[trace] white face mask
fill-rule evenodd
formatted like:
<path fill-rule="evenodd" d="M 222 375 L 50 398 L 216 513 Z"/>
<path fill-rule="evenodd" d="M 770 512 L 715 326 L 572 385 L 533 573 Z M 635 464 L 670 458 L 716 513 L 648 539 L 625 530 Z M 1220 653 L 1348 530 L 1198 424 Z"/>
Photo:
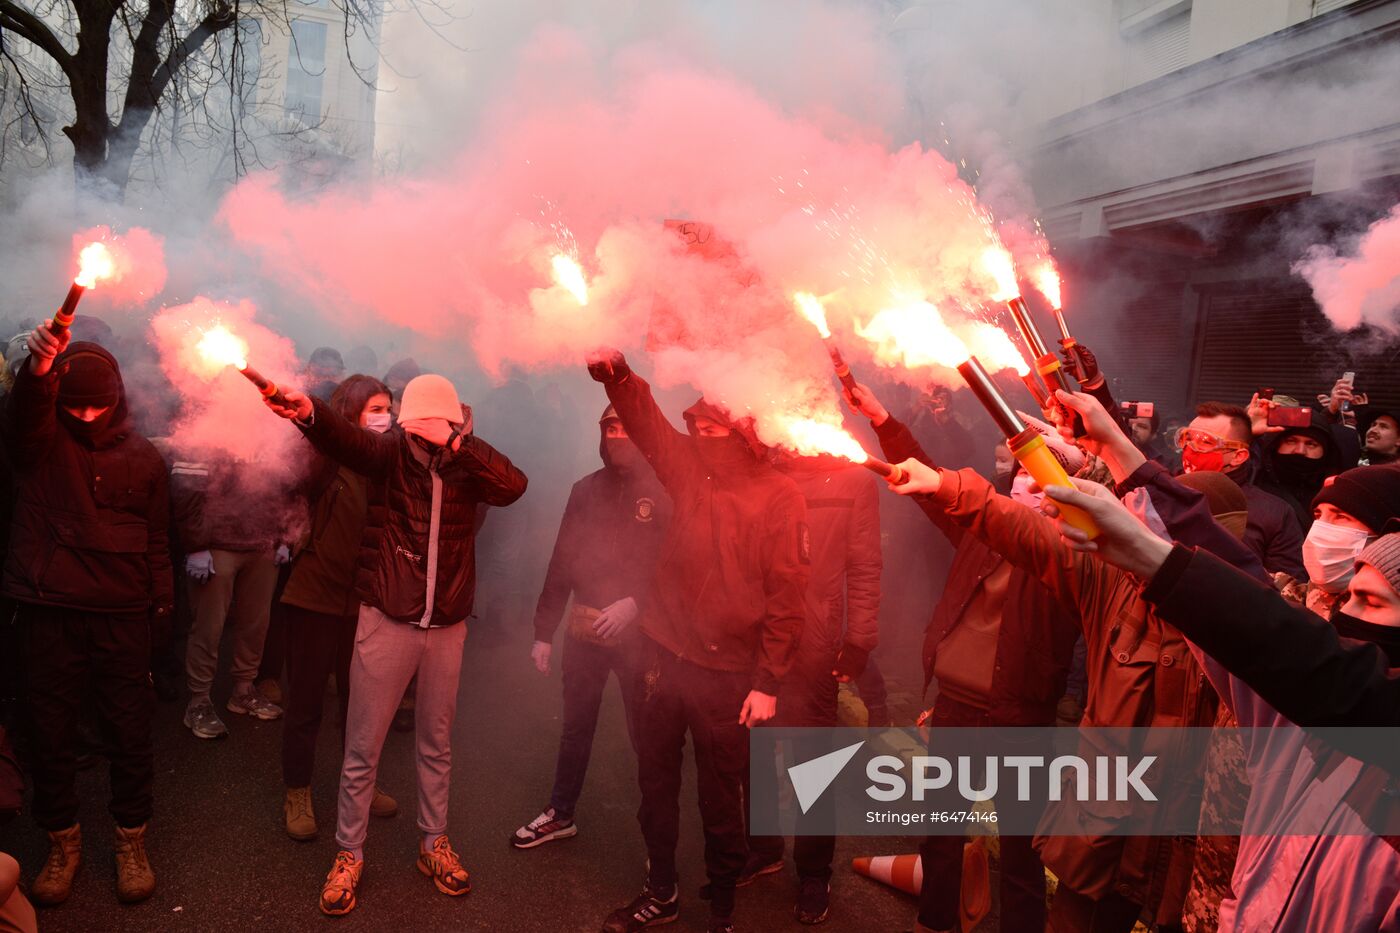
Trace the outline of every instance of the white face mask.
<path fill-rule="evenodd" d="M 386 433 L 392 424 L 393 416 L 388 412 L 372 413 L 364 415 L 364 427 L 369 430 L 379 433 Z"/>
<path fill-rule="evenodd" d="M 1034 481 L 1026 472 L 1022 471 L 1017 473 L 1013 479 L 1010 495 L 1012 500 L 1039 511 L 1045 497 L 1043 492 L 1031 492 L 1030 487 Z"/>
<path fill-rule="evenodd" d="M 1316 520 L 1311 527 L 1302 546 L 1304 563 L 1312 584 L 1329 593 L 1342 593 L 1355 573 L 1355 562 L 1372 536 L 1366 531 Z"/>

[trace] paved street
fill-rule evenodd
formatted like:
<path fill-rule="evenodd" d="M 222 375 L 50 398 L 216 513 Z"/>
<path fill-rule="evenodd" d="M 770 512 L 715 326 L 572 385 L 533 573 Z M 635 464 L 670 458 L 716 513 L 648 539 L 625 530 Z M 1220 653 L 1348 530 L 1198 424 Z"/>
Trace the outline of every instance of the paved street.
<path fill-rule="evenodd" d="M 160 887 L 152 901 L 132 907 L 118 905 L 112 892 L 111 827 L 106 814 L 106 762 L 81 774 L 86 859 L 68 904 L 40 913 L 41 931 L 229 930 L 391 930 L 594 931 L 609 910 L 631 899 L 642 882 L 644 855 L 635 816 L 638 800 L 633 764 L 614 687 L 610 689 L 580 812 L 578 837 L 528 852 L 513 852 L 505 841 L 517 825 L 534 815 L 547 800 L 558 737 L 560 701 L 558 673 L 545 682 L 530 671 L 525 633 L 510 640 L 476 632 L 468 641 L 456 730 L 451 835 L 473 877 L 474 891 L 460 900 L 442 896 L 413 866 L 418 834 L 414 823 L 412 737 L 391 732 L 385 751 L 380 783 L 401 801 L 399 816 L 372 824 L 358 909 L 345 919 L 325 919 L 315 907 L 320 884 L 333 856 L 334 797 L 339 761 L 336 729 L 324 727 L 314 795 L 322 836 L 312 843 L 294 843 L 280 828 L 280 722 L 258 724 L 228 714 L 231 736 L 219 742 L 198 742 L 180 725 L 181 703 L 160 705 L 157 721 L 157 813 L 150 848 Z M 844 840 L 838 849 L 831 931 L 900 931 L 913 927 L 913 899 L 850 872 L 853 855 L 913 851 L 914 840 Z M 741 890 L 737 920 L 741 931 L 800 930 L 791 913 L 796 882 L 790 871 Z M 705 930 L 706 906 L 695 894 L 704 877 L 693 780 L 687 769 L 681 849 L 683 918 L 672 931 Z M 31 877 L 46 851 L 43 835 L 25 815 L 0 832 L 0 848 L 17 856 Z"/>

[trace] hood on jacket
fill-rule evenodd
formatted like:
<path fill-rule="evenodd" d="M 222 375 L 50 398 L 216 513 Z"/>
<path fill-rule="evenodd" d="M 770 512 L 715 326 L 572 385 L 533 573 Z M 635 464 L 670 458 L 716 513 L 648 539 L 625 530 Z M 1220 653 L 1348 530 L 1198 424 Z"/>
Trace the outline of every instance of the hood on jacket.
<path fill-rule="evenodd" d="M 621 423 L 621 418 L 610 403 L 601 415 L 599 421 L 599 453 L 605 468 L 616 475 L 633 476 L 648 466 L 645 456 L 630 438 L 610 438 L 606 437 L 607 425 L 611 422 Z"/>
<path fill-rule="evenodd" d="M 89 435 L 83 436 L 70 428 L 71 432 L 85 445 L 98 449 L 113 446 L 131 431 L 127 401 L 119 365 L 113 355 L 99 344 L 85 341 L 73 342 L 55 361 L 54 370 L 59 380 L 59 405 L 94 404 L 96 400 L 88 397 L 89 387 L 95 383 L 110 385 L 116 397 L 110 412 L 103 416 L 101 426 Z M 69 394 L 69 401 L 65 401 L 65 376 L 71 381 L 80 375 L 84 378 L 83 395 L 75 397 Z"/>
<path fill-rule="evenodd" d="M 733 419 L 728 412 L 701 398 L 684 411 L 683 415 L 688 432 L 693 436 L 698 436 L 696 421 L 702 417 L 726 426 L 741 438 L 755 458 L 762 460 L 766 457 L 767 447 L 758 438 L 752 417 Z"/>
<path fill-rule="evenodd" d="M 1301 428 L 1290 428 L 1269 437 L 1263 443 L 1263 454 L 1264 466 L 1274 481 L 1291 486 L 1289 471 L 1280 469 L 1279 456 L 1298 456 L 1277 454 L 1277 449 L 1285 438 L 1296 435 L 1309 437 L 1319 442 L 1324 450 L 1323 456 L 1316 463 L 1317 483 L 1319 487 L 1324 477 L 1337 473 L 1342 467 L 1342 452 L 1331 430 L 1330 422 L 1322 412 L 1315 409 L 1311 411 L 1311 420 L 1309 426 Z"/>

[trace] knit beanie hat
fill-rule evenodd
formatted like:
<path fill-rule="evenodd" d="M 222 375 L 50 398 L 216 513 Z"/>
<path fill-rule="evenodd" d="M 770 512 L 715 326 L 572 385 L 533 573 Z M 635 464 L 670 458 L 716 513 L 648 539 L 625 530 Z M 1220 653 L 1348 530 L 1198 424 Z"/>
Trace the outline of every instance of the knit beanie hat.
<path fill-rule="evenodd" d="M 1177 477 L 1177 481 L 1202 493 L 1205 497 L 1212 515 L 1218 523 L 1237 538 L 1243 539 L 1248 519 L 1248 502 L 1242 488 L 1226 474 L 1213 471 L 1197 471 Z"/>
<path fill-rule="evenodd" d="M 104 354 L 85 349 L 83 344 L 76 344 L 58 361 L 57 368 L 59 379 L 59 403 L 70 408 L 95 407 L 113 407 L 120 401 L 122 388 L 120 377 L 109 358 Z"/>
<path fill-rule="evenodd" d="M 1356 565 L 1367 564 L 1375 568 L 1386 580 L 1391 587 L 1400 593 L 1400 533 L 1391 533 L 1378 538 L 1365 548 L 1356 561 Z"/>
<path fill-rule="evenodd" d="M 419 419 L 440 418 L 456 424 L 463 424 L 464 417 L 457 393 L 451 382 L 444 377 L 434 374 L 423 374 L 412 379 L 404 389 L 398 417 L 401 423 Z"/>
<path fill-rule="evenodd" d="M 1390 519 L 1400 517 L 1400 467 L 1388 464 L 1355 468 L 1341 473 L 1327 482 L 1313 500 L 1313 507 L 1328 503 L 1361 521 L 1374 534 L 1380 534 Z"/>

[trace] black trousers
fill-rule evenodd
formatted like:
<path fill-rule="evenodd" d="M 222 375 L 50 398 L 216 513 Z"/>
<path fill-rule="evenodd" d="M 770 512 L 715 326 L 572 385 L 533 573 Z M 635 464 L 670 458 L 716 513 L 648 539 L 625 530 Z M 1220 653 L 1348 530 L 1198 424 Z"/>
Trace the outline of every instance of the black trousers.
<path fill-rule="evenodd" d="M 563 682 L 563 723 L 551 803 L 559 818 L 573 818 L 585 781 L 604 692 L 611 673 L 617 673 L 629 737 L 635 750 L 637 745 L 636 728 L 636 709 L 640 686 L 635 638 L 616 646 L 597 645 L 566 634 L 562 666 Z"/>
<path fill-rule="evenodd" d="M 1042 931 L 1045 927 L 1045 878 L 1043 865 L 1032 845 L 1033 836 L 1013 836 L 999 835 L 1000 866 L 999 888 L 1002 930 Z M 958 925 L 963 859 L 964 839 L 962 835 L 927 836 L 920 848 L 924 879 L 920 897 L 919 923 L 937 930 L 955 929 Z M 987 711 L 941 698 L 936 702 L 929 728 L 929 748 L 934 755 L 939 729 L 972 729 L 989 726 Z M 1026 812 L 1016 815 L 1021 819 L 1038 812 L 1039 804 L 1018 802 L 1011 788 L 994 799 L 999 815 L 1010 815 L 1018 807 Z M 958 797 L 944 806 L 936 800 L 929 806 L 934 809 L 962 809 L 972 806 Z"/>
<path fill-rule="evenodd" d="M 30 736 L 34 792 L 33 811 L 37 823 L 47 831 L 63 831 L 78 822 L 79 800 L 75 785 L 79 722 L 89 693 L 110 768 L 111 814 L 118 825 L 127 829 L 145 824 L 152 816 L 154 763 L 151 722 L 154 705 L 151 665 L 150 627 L 148 621 L 21 603 L 18 613 L 24 665 L 26 718 Z"/>
<path fill-rule="evenodd" d="M 644 637 L 643 689 L 638 715 L 639 777 L 642 801 L 638 815 L 649 856 L 649 884 L 655 889 L 669 889 L 676 884 L 676 849 L 679 833 L 679 801 L 685 740 L 688 731 L 694 747 L 700 813 L 705 836 L 704 857 L 712 889 L 711 914 L 727 918 L 733 911 L 735 886 L 748 854 L 743 786 L 748 764 L 748 729 L 739 723 L 739 714 L 751 687 L 751 675 L 707 669 L 677 657 Z"/>
<path fill-rule="evenodd" d="M 800 652 L 797 661 L 780 688 L 776 715 L 771 725 L 777 727 L 830 728 L 837 724 L 838 683 L 832 674 L 837 652 Z M 793 855 L 798 877 L 830 881 L 836 845 L 835 837 L 800 834 L 793 839 Z M 768 862 L 776 862 L 783 857 L 785 843 L 782 836 L 751 836 L 749 840 L 750 851 Z M 823 795 L 810 813 L 799 816 L 799 827 L 802 822 L 830 823 L 832 795 Z M 819 755 L 828 750 L 822 734 L 815 734 L 810 748 L 804 752 L 799 741 L 797 751 L 799 761 Z M 754 800 L 755 808 L 777 809 L 778 800 Z"/>
<path fill-rule="evenodd" d="M 285 619 L 286 660 L 289 686 L 283 731 L 282 756 L 284 782 L 287 787 L 308 787 L 312 781 L 316 743 L 322 719 L 326 687 L 332 672 L 336 678 L 342 739 L 349 699 L 349 673 L 359 615 L 343 616 L 329 615 L 283 604 L 281 608 Z"/>

